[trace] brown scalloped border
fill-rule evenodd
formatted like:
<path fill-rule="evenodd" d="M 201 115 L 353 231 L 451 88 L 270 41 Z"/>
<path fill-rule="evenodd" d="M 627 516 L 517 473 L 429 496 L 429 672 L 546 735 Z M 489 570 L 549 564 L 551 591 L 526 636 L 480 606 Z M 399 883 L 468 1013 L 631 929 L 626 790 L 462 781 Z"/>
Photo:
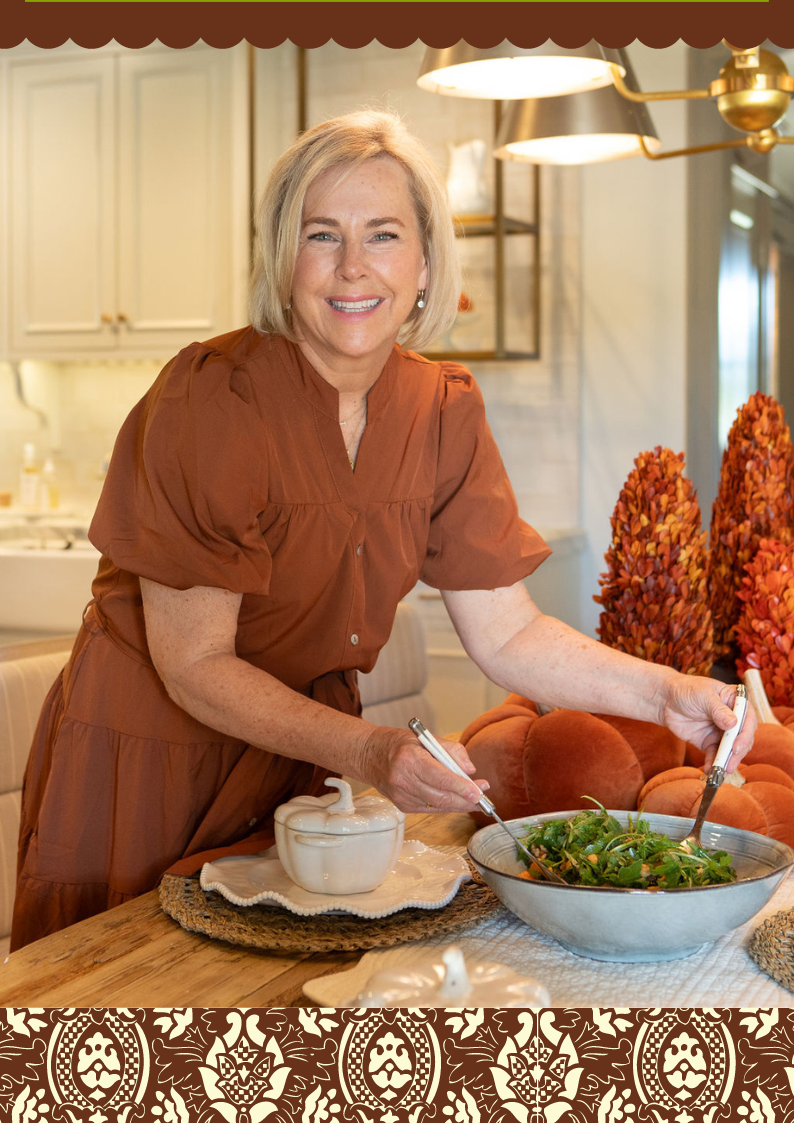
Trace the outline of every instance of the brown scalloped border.
<path fill-rule="evenodd" d="M 794 46 L 794 7 L 789 0 L 743 3 L 692 3 L 682 0 L 660 3 L 432 3 L 126 3 L 38 3 L 21 0 L 0 0 L 0 48 L 12 47 L 27 39 L 39 47 L 52 48 L 70 40 L 84 47 L 99 47 L 113 40 L 132 48 L 142 47 L 157 39 L 171 48 L 185 47 L 201 40 L 216 48 L 227 48 L 245 39 L 260 48 L 273 47 L 288 39 L 301 47 L 317 47 L 332 39 L 346 47 L 359 47 L 375 39 L 390 47 L 405 47 L 418 39 L 432 46 L 446 46 L 462 39 L 481 47 L 508 39 L 522 46 L 535 46 L 550 38 L 565 46 L 575 47 L 593 38 L 610 47 L 627 46 L 636 40 L 659 49 L 682 39 L 691 47 L 711 47 L 725 37 L 733 43 L 751 45 L 768 39 L 783 48 Z"/>

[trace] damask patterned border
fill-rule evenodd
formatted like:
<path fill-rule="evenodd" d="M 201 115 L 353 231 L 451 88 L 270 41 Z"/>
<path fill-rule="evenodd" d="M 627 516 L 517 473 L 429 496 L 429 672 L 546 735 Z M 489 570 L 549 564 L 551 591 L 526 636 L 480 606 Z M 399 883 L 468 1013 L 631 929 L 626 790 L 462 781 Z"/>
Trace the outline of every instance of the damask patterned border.
<path fill-rule="evenodd" d="M 16 1123 L 133 1123 L 262 1123 L 495 1123 L 718 1123 L 791 1123 L 794 1118 L 794 1012 L 775 1009 L 546 1009 L 537 1012 L 495 1009 L 425 1010 L 247 1009 L 163 1009 L 6 1009 L 0 1012 L 0 1119 Z"/>

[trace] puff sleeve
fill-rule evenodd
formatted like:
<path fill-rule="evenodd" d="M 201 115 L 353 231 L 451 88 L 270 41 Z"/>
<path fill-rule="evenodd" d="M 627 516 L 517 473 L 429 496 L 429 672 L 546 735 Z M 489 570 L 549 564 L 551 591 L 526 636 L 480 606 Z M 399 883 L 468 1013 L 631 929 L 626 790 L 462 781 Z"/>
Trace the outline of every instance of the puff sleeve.
<path fill-rule="evenodd" d="M 516 499 L 486 418 L 481 392 L 468 370 L 454 364 L 444 364 L 438 460 L 427 553 L 420 576 L 429 586 L 448 590 L 485 589 L 509 586 L 529 575 L 552 552 L 539 534 L 519 517 Z"/>
<path fill-rule="evenodd" d="M 123 425 L 114 448 L 105 484 L 89 533 L 91 541 L 118 568 L 180 590 L 201 584 L 239 593 L 267 594 L 272 562 L 257 519 L 267 493 L 267 426 L 254 404 L 247 372 L 228 357 L 201 344 L 192 344 L 167 364 L 154 384 Z"/>

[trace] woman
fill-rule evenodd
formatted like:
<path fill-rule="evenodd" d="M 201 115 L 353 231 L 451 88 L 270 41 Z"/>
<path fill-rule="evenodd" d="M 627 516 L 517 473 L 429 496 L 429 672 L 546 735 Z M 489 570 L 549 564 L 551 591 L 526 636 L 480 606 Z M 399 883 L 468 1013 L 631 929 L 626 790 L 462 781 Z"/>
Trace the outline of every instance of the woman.
<path fill-rule="evenodd" d="M 557 705 L 609 711 L 665 724 L 713 756 L 723 730 L 732 725 L 733 688 L 624 656 L 539 613 L 522 582 L 550 551 L 518 516 L 515 501 L 484 417 L 481 396 L 468 371 L 454 363 L 433 364 L 395 344 L 426 345 L 450 326 L 460 290 L 453 235 L 443 184 L 421 146 L 388 114 L 364 112 L 318 126 L 301 137 L 275 167 L 259 211 L 259 266 L 253 289 L 254 326 L 186 349 L 168 364 L 121 430 L 90 535 L 103 556 L 75 651 L 45 706 L 25 779 L 13 948 L 151 888 L 167 868 L 194 869 L 217 847 L 258 850 L 269 841 L 273 808 L 297 792 L 317 792 L 329 770 L 367 781 L 405 810 L 470 810 L 488 784 L 460 779 L 438 765 L 407 730 L 377 727 L 360 720 L 355 671 L 370 670 L 391 629 L 397 604 L 419 578 L 438 588 L 468 652 L 491 679 L 509 689 Z M 752 718 L 733 750 L 737 761 L 752 742 Z M 451 748 L 469 775 L 475 771 L 461 745 Z"/>

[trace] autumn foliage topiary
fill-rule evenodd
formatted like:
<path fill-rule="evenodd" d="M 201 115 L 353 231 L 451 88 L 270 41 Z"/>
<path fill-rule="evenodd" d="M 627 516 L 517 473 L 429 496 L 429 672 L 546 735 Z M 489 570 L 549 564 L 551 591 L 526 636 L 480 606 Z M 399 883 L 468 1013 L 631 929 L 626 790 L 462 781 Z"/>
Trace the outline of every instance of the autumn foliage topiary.
<path fill-rule="evenodd" d="M 737 671 L 742 677 L 749 667 L 758 669 L 767 697 L 772 705 L 789 706 L 794 699 L 794 544 L 762 538 L 755 556 L 745 567 L 745 573 L 738 593 L 741 609 L 735 635 L 741 653 L 737 663 Z"/>
<path fill-rule="evenodd" d="M 781 406 L 772 398 L 759 392 L 753 395 L 739 411 L 729 434 L 722 462 L 718 494 L 712 512 L 708 573 L 716 655 L 729 654 L 741 608 L 739 593 L 746 565 L 753 559 L 762 538 L 789 541 L 794 517 L 791 490 L 794 479 L 794 451 Z"/>
<path fill-rule="evenodd" d="M 601 593 L 593 599 L 603 607 L 597 632 L 603 643 L 647 660 L 667 665 L 685 673 L 708 674 L 713 660 L 712 626 L 706 587 L 706 532 L 701 530 L 701 517 L 693 484 L 683 476 L 684 457 L 660 446 L 638 456 L 618 500 L 612 519 L 613 542 L 605 556 L 608 571 L 600 576 Z"/>

